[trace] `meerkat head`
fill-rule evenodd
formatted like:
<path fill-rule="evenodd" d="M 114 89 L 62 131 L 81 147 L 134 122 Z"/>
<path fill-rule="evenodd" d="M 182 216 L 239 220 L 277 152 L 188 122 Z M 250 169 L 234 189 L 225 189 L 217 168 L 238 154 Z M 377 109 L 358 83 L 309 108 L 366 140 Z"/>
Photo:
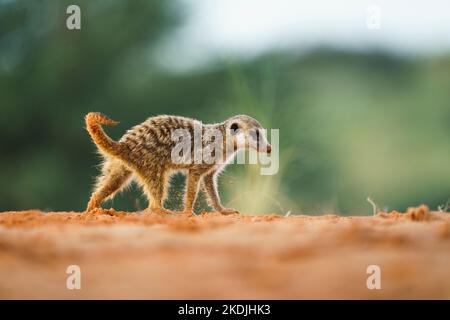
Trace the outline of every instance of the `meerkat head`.
<path fill-rule="evenodd" d="M 265 133 L 265 131 L 257 120 L 249 116 L 245 115 L 237 115 L 225 121 L 225 128 L 229 134 L 232 138 L 231 144 L 233 144 L 234 150 L 245 149 L 253 149 L 257 151 L 262 152 L 271 153 L 271 146 L 267 140 Z"/>

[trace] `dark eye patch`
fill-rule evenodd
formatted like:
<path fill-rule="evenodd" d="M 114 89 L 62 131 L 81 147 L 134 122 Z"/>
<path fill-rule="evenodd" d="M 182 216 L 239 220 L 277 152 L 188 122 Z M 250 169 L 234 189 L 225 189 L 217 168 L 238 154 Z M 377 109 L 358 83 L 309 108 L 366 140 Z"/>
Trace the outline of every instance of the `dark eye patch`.
<path fill-rule="evenodd" d="M 253 140 L 259 141 L 260 135 L 259 130 L 251 130 L 250 132 L 250 136 L 251 136 Z"/>

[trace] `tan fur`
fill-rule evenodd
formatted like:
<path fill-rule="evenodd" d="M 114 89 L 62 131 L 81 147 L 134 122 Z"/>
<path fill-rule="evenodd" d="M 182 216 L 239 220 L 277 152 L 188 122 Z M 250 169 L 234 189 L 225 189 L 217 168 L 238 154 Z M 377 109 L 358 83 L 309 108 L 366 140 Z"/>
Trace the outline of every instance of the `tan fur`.
<path fill-rule="evenodd" d="M 176 129 L 188 129 L 193 138 L 194 126 L 199 125 L 202 131 L 202 146 L 206 146 L 211 142 L 208 138 L 208 133 L 216 129 L 220 130 L 224 138 L 223 144 L 219 150 L 225 159 L 226 150 L 231 146 L 234 154 L 240 148 L 235 138 L 225 139 L 227 130 L 234 124 L 244 131 L 261 128 L 260 124 L 254 119 L 244 115 L 231 118 L 224 122 L 217 124 L 205 124 L 193 119 L 175 116 L 160 116 L 149 118 L 141 124 L 135 126 L 126 132 L 119 141 L 115 141 L 108 137 L 100 125 L 116 125 L 116 122 L 99 113 L 91 112 L 85 116 L 87 130 L 105 159 L 102 170 L 102 174 L 98 177 L 95 189 L 87 206 L 87 211 L 93 210 L 101 205 L 106 199 L 111 198 L 134 178 L 142 187 L 149 201 L 150 210 L 156 212 L 164 212 L 163 203 L 166 196 L 169 175 L 174 171 L 182 170 L 187 172 L 187 176 L 184 211 L 189 214 L 193 214 L 193 209 L 199 188 L 203 186 L 210 204 L 215 210 L 225 214 L 237 212 L 233 209 L 224 208 L 221 204 L 217 188 L 217 175 L 224 168 L 225 164 L 176 164 L 172 162 L 171 155 L 172 150 L 176 143 L 171 138 L 172 131 Z M 264 136 L 260 139 L 270 147 Z"/>

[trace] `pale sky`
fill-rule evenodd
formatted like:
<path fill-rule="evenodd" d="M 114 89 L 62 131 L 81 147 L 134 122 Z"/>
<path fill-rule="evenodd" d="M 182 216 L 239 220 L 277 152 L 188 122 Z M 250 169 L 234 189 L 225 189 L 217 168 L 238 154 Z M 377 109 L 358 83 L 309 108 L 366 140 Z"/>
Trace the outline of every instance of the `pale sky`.
<path fill-rule="evenodd" d="M 293 48 L 297 50 L 303 50 L 320 45 L 327 45 L 336 47 L 363 50 L 374 48 L 388 49 L 403 54 L 423 54 L 450 51 L 450 0 L 381 0 L 375 1 L 357 0 L 221 0 L 178 0 L 186 9 L 186 22 L 168 42 L 165 51 L 166 58 L 171 61 L 176 55 L 176 61 L 170 63 L 190 64 L 194 65 L 215 57 L 240 56 L 251 56 L 275 48 Z M 380 29 L 368 29 L 367 24 L 371 25 L 378 14 Z"/>

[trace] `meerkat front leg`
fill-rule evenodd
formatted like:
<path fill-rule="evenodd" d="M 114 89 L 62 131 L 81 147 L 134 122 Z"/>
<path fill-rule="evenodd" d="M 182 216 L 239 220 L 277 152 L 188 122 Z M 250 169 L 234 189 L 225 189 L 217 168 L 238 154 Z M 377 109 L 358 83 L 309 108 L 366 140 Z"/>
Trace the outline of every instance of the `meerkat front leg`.
<path fill-rule="evenodd" d="M 184 213 L 189 214 L 187 215 L 192 215 L 194 214 L 193 210 L 196 198 L 198 193 L 201 175 L 200 173 L 196 171 L 190 170 L 187 176 L 186 188 L 185 195 L 185 200 Z"/>
<path fill-rule="evenodd" d="M 213 171 L 206 174 L 203 178 L 203 183 L 205 190 L 210 202 L 210 205 L 217 211 L 225 215 L 229 214 L 240 213 L 236 210 L 231 208 L 226 208 L 222 206 L 220 200 L 218 192 L 217 183 L 217 177 L 216 172 Z"/>
<path fill-rule="evenodd" d="M 159 168 L 154 172 L 149 172 L 145 175 L 144 182 L 144 189 L 146 193 L 149 203 L 148 211 L 153 213 L 166 214 L 172 213 L 163 207 L 164 201 L 166 195 L 167 181 L 168 178 L 166 170 L 163 168 Z"/>

